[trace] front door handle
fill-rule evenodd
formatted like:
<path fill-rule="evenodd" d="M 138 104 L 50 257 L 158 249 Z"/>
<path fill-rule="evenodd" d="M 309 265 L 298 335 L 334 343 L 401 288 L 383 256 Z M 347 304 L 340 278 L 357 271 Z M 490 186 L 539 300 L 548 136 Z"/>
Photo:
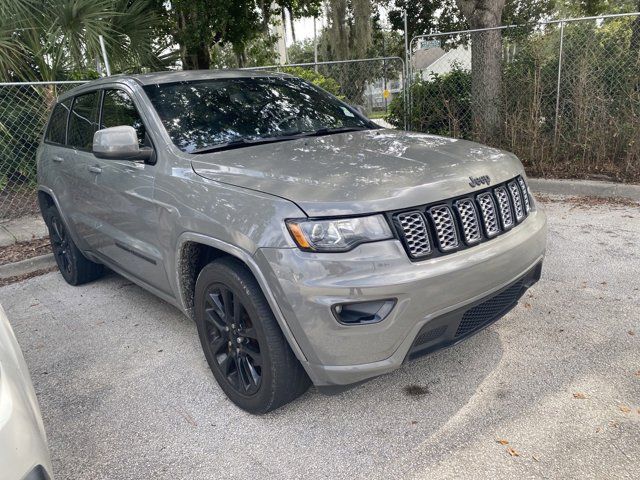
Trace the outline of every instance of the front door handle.
<path fill-rule="evenodd" d="M 91 172 L 98 174 L 102 173 L 102 169 L 100 167 L 96 166 L 88 166 L 88 170 Z"/>
<path fill-rule="evenodd" d="M 58 156 L 53 156 L 52 159 L 53 161 L 58 163 L 62 163 L 64 159 L 62 157 Z"/>

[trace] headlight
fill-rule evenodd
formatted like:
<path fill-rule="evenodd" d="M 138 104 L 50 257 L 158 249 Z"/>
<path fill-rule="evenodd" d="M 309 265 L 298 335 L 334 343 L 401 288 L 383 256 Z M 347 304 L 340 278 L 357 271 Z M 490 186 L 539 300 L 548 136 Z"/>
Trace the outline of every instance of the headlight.
<path fill-rule="evenodd" d="M 324 252 L 340 252 L 347 251 L 362 243 L 384 240 L 394 237 L 385 218 L 381 214 L 363 217 L 317 220 L 286 220 L 287 226 L 295 242 L 302 250 Z"/>

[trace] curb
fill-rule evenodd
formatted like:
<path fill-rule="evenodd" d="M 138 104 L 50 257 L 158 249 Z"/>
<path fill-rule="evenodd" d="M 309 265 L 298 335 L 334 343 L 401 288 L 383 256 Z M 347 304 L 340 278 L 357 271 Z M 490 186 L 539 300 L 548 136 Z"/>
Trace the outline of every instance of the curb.
<path fill-rule="evenodd" d="M 56 264 L 53 254 L 49 253 L 44 255 L 0 266 L 0 279 L 4 279 L 16 276 L 27 274 L 32 272 L 50 267 L 57 265 Z"/>
<path fill-rule="evenodd" d="M 605 198 L 617 197 L 626 198 L 631 200 L 640 202 L 640 185 L 625 184 L 609 182 L 588 180 L 572 180 L 529 178 L 528 181 L 530 187 L 534 192 L 555 195 L 584 196 L 600 197 Z"/>

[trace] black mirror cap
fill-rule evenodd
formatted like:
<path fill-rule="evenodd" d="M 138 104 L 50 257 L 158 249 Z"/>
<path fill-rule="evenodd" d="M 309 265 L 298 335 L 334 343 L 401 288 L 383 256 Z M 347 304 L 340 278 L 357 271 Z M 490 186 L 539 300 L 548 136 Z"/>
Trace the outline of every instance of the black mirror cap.
<path fill-rule="evenodd" d="M 133 155 L 125 154 L 118 152 L 101 152 L 93 150 L 92 153 L 98 158 L 112 160 L 118 160 L 141 161 L 148 163 L 155 164 L 155 150 L 151 147 L 143 147 L 139 149 L 138 154 Z"/>

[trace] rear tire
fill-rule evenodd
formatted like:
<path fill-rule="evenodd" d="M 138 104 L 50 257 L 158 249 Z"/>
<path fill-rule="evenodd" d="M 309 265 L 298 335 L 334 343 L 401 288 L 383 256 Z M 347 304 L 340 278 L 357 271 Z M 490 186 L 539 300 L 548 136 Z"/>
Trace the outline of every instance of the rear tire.
<path fill-rule="evenodd" d="M 195 312 L 197 328 L 203 351 L 216 380 L 229 399 L 239 407 L 251 413 L 260 414 L 271 411 L 293 400 L 304 393 L 311 383 L 303 368 L 291 350 L 279 327 L 259 285 L 253 276 L 241 262 L 229 257 L 225 257 L 214 261 L 203 268 L 198 277 L 195 290 Z"/>
<path fill-rule="evenodd" d="M 52 204 L 43 213 L 44 220 L 48 228 L 51 245 L 54 256 L 60 272 L 67 283 L 74 286 L 80 285 L 96 279 L 102 275 L 104 270 L 103 266 L 87 259 L 77 247 L 70 236 L 56 207 Z"/>

